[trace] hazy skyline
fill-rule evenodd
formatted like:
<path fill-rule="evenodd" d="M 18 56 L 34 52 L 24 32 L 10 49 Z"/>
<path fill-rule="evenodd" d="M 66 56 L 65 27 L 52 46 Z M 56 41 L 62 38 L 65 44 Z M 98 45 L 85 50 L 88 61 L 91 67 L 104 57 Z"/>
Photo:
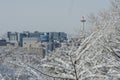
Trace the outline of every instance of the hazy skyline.
<path fill-rule="evenodd" d="M 63 31 L 68 33 L 72 33 L 76 30 L 80 29 L 81 24 L 80 22 L 81 16 L 86 16 L 90 14 L 91 13 L 97 13 L 101 10 L 103 9 L 107 9 L 109 6 L 109 0 L 0 0 L 0 35 L 2 32 L 2 34 L 8 31 L 15 31 L 19 32 L 26 31 L 40 31 L 44 32 L 49 31 Z"/>

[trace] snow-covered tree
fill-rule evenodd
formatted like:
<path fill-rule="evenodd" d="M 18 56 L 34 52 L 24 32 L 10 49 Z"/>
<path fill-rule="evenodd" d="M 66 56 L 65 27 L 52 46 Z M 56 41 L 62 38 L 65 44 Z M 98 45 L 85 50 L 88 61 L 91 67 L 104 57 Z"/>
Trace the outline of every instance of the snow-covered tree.
<path fill-rule="evenodd" d="M 106 11 L 100 12 L 99 15 L 96 16 L 98 17 L 94 17 L 94 22 L 93 22 L 95 27 L 95 31 L 82 43 L 80 47 L 76 52 L 77 57 L 76 59 L 78 66 L 77 64 L 78 70 L 78 76 L 79 80 L 116 80 L 120 79 L 120 45 L 120 11 L 120 2 L 116 1 L 111 1 L 112 4 L 110 9 Z"/>
<path fill-rule="evenodd" d="M 112 4 L 109 10 L 105 10 L 100 12 L 97 16 L 98 17 L 94 16 L 96 17 L 93 16 L 94 20 L 92 21 L 93 23 L 94 28 L 95 28 L 92 34 L 84 40 L 78 49 L 74 51 L 71 47 L 71 55 L 68 56 L 72 59 L 71 64 L 69 63 L 70 59 L 69 61 L 63 59 L 63 57 L 66 58 L 66 54 L 64 53 L 65 49 L 63 52 L 60 52 L 65 55 L 63 56 L 60 55 L 51 59 L 50 62 L 56 64 L 55 65 L 55 66 L 50 66 L 54 68 L 51 72 L 55 72 L 57 74 L 61 74 L 61 72 L 57 72 L 57 70 L 58 69 L 60 69 L 60 67 L 58 67 L 59 64 L 55 62 L 55 59 L 60 60 L 57 62 L 62 62 L 61 60 L 65 61 L 59 65 L 65 66 L 64 63 L 70 65 L 68 66 L 74 68 L 69 71 L 75 74 L 71 76 L 75 77 L 74 78 L 74 80 L 109 80 L 120 79 L 120 42 L 120 9 L 119 11 L 120 6 L 120 2 L 116 1 L 111 1 L 111 5 Z M 68 75 L 66 75 L 66 77 L 72 75 L 67 73 L 69 72 L 62 72 Z M 47 61 L 47 68 L 50 67 Z M 69 67 L 62 68 L 66 70 L 69 69 L 67 68 Z M 56 66 L 58 68 L 56 70 Z M 48 71 L 49 73 L 49 68 Z"/>

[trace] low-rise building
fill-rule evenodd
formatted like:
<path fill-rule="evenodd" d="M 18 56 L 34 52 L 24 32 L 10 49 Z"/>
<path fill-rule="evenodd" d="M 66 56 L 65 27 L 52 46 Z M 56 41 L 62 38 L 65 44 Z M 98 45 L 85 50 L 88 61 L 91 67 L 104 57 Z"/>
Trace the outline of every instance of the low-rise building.
<path fill-rule="evenodd" d="M 0 46 L 6 46 L 7 44 L 6 40 L 2 39 L 0 39 Z"/>
<path fill-rule="evenodd" d="M 22 47 L 28 50 L 28 51 L 32 51 L 33 52 L 34 50 L 35 54 L 36 52 L 39 58 L 44 58 L 46 54 L 45 50 L 42 45 L 41 42 L 36 42 L 36 40 L 35 39 L 31 39 L 31 41 L 35 41 L 31 43 L 29 40 L 29 43 L 28 43 Z"/>
<path fill-rule="evenodd" d="M 25 38 L 23 38 L 23 47 L 30 47 L 30 46 L 35 44 L 39 42 L 39 39 L 38 38 L 30 37 L 31 38 L 27 37 Z"/>

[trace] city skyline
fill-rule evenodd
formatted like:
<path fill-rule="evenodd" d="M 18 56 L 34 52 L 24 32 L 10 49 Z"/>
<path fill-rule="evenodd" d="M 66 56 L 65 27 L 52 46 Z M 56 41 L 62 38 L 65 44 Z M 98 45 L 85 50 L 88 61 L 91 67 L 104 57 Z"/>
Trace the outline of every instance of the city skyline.
<path fill-rule="evenodd" d="M 81 25 L 80 21 L 81 17 L 81 16 L 85 16 L 86 19 L 88 15 L 92 13 L 96 14 L 98 12 L 103 9 L 107 9 L 105 8 L 109 7 L 109 0 L 104 0 L 104 3 L 103 0 L 95 0 L 91 1 L 85 0 L 80 0 L 82 1 L 77 0 L 73 1 L 75 0 L 34 0 L 36 1 L 30 0 L 26 0 L 17 1 L 13 0 L 9 1 L 10 0 L 6 0 L 4 1 L 0 1 L 0 30 L 1 30 L 0 34 L 3 34 L 8 31 L 14 31 L 12 32 L 18 31 L 16 32 L 29 31 L 37 31 L 48 32 L 52 32 L 57 31 L 57 32 L 61 31 L 63 32 L 72 33 L 76 32 L 76 30 L 80 29 Z M 86 24 L 86 28 L 88 28 L 87 26 Z"/>

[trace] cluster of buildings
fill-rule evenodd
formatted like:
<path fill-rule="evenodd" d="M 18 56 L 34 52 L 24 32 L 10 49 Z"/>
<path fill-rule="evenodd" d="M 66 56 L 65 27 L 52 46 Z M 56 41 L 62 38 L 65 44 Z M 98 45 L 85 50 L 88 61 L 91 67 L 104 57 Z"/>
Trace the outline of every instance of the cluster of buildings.
<path fill-rule="evenodd" d="M 37 32 L 39 31 L 32 32 L 26 31 L 21 33 L 15 32 L 7 32 L 6 36 L 6 40 L 1 40 L 0 43 L 3 43 L 0 45 L 3 45 L 10 44 L 15 46 L 22 47 L 29 49 L 37 49 L 42 51 L 42 53 L 49 53 L 53 51 L 57 48 L 61 46 L 61 43 L 65 42 L 66 40 L 67 42 L 67 34 L 63 32 Z"/>

